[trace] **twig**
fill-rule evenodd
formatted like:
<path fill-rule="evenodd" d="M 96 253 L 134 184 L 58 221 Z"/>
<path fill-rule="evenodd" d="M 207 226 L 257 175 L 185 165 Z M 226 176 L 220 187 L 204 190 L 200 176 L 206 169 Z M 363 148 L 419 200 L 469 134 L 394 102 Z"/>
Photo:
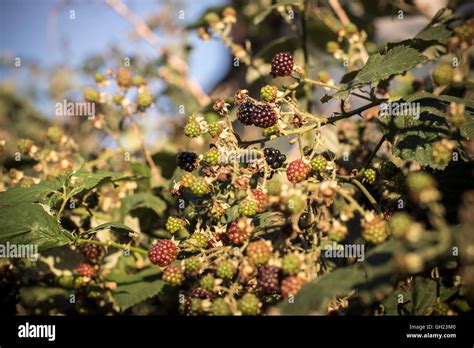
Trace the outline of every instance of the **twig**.
<path fill-rule="evenodd" d="M 381 138 L 372 152 L 370 156 L 366 161 L 363 167 L 365 169 L 367 169 L 378 151 L 384 142 L 386 138 L 385 137 L 383 134 Z"/>

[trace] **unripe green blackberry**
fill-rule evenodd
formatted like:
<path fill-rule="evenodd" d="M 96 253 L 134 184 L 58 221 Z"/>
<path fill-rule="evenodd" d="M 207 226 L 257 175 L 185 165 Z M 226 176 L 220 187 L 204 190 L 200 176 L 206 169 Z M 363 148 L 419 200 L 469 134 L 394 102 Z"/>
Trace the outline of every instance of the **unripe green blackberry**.
<path fill-rule="evenodd" d="M 191 257 L 187 259 L 186 259 L 184 263 L 186 276 L 191 277 L 196 277 L 200 272 L 202 267 L 202 263 L 200 259 L 197 257 Z"/>
<path fill-rule="evenodd" d="M 357 33 L 358 29 L 356 25 L 353 23 L 348 23 L 345 27 L 345 31 L 350 35 Z"/>
<path fill-rule="evenodd" d="M 330 76 L 328 72 L 323 70 L 318 73 L 318 78 L 321 82 L 325 83 L 329 82 L 330 78 Z"/>
<path fill-rule="evenodd" d="M 199 282 L 199 286 L 203 288 L 203 289 L 207 291 L 212 292 L 215 282 L 214 276 L 211 274 L 207 274 L 202 277 Z"/>
<path fill-rule="evenodd" d="M 101 83 L 105 81 L 106 80 L 105 76 L 101 73 L 96 73 L 94 77 L 96 82 L 97 83 Z"/>
<path fill-rule="evenodd" d="M 393 236 L 398 239 L 403 238 L 403 237 L 410 227 L 413 222 L 412 218 L 406 213 L 404 212 L 397 212 L 392 215 L 388 221 L 388 226 L 389 224 L 390 231 Z"/>
<path fill-rule="evenodd" d="M 185 173 L 181 178 L 180 182 L 182 186 L 186 188 L 190 188 L 190 187 L 192 183 L 195 179 L 196 177 L 191 173 Z"/>
<path fill-rule="evenodd" d="M 400 173 L 400 169 L 392 162 L 386 161 L 381 164 L 381 165 L 379 169 L 379 173 L 381 178 L 385 180 L 390 180 L 394 178 L 396 174 Z"/>
<path fill-rule="evenodd" d="M 193 251 L 199 251 L 202 249 L 206 249 L 208 246 L 209 240 L 207 236 L 205 234 L 201 233 L 194 233 L 186 242 L 186 244 L 192 252 Z"/>
<path fill-rule="evenodd" d="M 267 191 L 269 195 L 272 195 L 277 196 L 281 194 L 282 185 L 280 181 L 277 179 L 273 179 L 267 183 Z"/>
<path fill-rule="evenodd" d="M 452 158 L 452 152 L 453 152 L 450 141 L 446 141 L 442 140 L 444 141 L 439 141 L 432 144 L 431 149 L 431 155 L 434 162 L 442 166 L 448 165 Z"/>
<path fill-rule="evenodd" d="M 430 188 L 436 185 L 432 177 L 428 174 L 424 172 L 413 172 L 408 175 L 406 181 L 407 179 L 407 184 L 409 189 L 415 191 L 419 191 Z"/>
<path fill-rule="evenodd" d="M 438 85 L 447 85 L 452 82 L 453 74 L 453 69 L 451 65 L 447 64 L 438 64 L 434 69 L 432 75 L 434 82 Z"/>
<path fill-rule="evenodd" d="M 194 194 L 198 196 L 202 196 L 207 194 L 211 191 L 209 185 L 203 178 L 195 177 L 191 184 L 190 188 L 193 194 Z"/>
<path fill-rule="evenodd" d="M 221 133 L 223 129 L 223 127 L 221 123 L 217 122 L 210 122 L 208 125 L 208 132 L 210 136 L 215 137 L 219 136 Z"/>
<path fill-rule="evenodd" d="M 263 87 L 262 87 L 260 91 L 261 98 L 265 101 L 270 102 L 274 102 L 277 96 L 278 90 L 278 89 L 276 86 L 272 85 L 267 85 Z"/>
<path fill-rule="evenodd" d="M 226 301 L 222 298 L 217 298 L 212 302 L 210 311 L 213 316 L 226 316 L 231 315 L 231 312 L 229 306 Z"/>
<path fill-rule="evenodd" d="M 65 288 L 69 289 L 74 288 L 74 283 L 75 279 L 73 276 L 61 275 L 57 280 L 58 285 L 64 288 Z"/>
<path fill-rule="evenodd" d="M 119 94 L 114 94 L 113 99 L 114 103 L 118 106 L 120 106 L 125 97 L 123 96 L 125 95 Z"/>
<path fill-rule="evenodd" d="M 49 127 L 47 131 L 47 137 L 49 141 L 56 144 L 60 142 L 62 137 L 62 130 L 58 127 Z"/>
<path fill-rule="evenodd" d="M 327 161 L 325 157 L 321 155 L 319 155 L 317 156 L 311 160 L 310 164 L 313 170 L 319 173 L 325 171 L 327 165 Z"/>
<path fill-rule="evenodd" d="M 123 67 L 118 70 L 116 75 L 117 83 L 120 87 L 127 89 L 131 87 L 132 85 L 132 74 L 130 70 L 130 69 Z"/>
<path fill-rule="evenodd" d="M 93 88 L 87 87 L 85 89 L 84 87 L 83 93 L 84 99 L 89 102 L 98 103 L 100 99 L 100 92 Z"/>
<path fill-rule="evenodd" d="M 205 153 L 204 156 L 204 161 L 208 164 L 212 166 L 215 166 L 219 164 L 219 153 L 217 149 L 211 149 L 211 150 Z"/>
<path fill-rule="evenodd" d="M 206 14 L 205 13 L 204 20 L 207 24 L 212 24 L 221 20 L 220 16 L 216 13 L 214 12 L 210 12 Z"/>
<path fill-rule="evenodd" d="M 178 286 L 182 284 L 185 278 L 184 275 L 181 265 L 175 265 L 170 265 L 164 270 L 162 278 L 164 282 L 172 286 Z"/>
<path fill-rule="evenodd" d="M 296 213 L 300 212 L 304 209 L 305 205 L 305 203 L 301 196 L 295 194 L 288 197 L 286 201 L 286 208 L 288 212 L 292 213 Z"/>
<path fill-rule="evenodd" d="M 431 313 L 431 315 L 436 316 L 446 316 L 449 314 L 450 310 L 449 306 L 445 303 L 438 301 L 437 301 L 430 307 Z"/>
<path fill-rule="evenodd" d="M 145 84 L 145 82 L 144 78 L 140 75 L 135 75 L 132 80 L 132 84 L 137 87 L 141 87 L 140 86 Z"/>
<path fill-rule="evenodd" d="M 202 132 L 199 123 L 195 121 L 190 121 L 185 125 L 184 129 L 184 133 L 187 137 L 191 138 L 195 138 L 201 135 Z"/>
<path fill-rule="evenodd" d="M 333 41 L 328 41 L 326 45 L 326 51 L 331 54 L 332 54 L 336 53 L 339 49 L 339 44 L 337 42 Z"/>
<path fill-rule="evenodd" d="M 32 140 L 31 139 L 27 139 L 23 138 L 22 139 L 18 139 L 17 144 L 19 151 L 24 154 L 28 154 L 34 144 Z"/>
<path fill-rule="evenodd" d="M 171 233 L 175 233 L 179 231 L 186 226 L 186 221 L 183 219 L 179 217 L 175 216 L 169 216 L 166 223 L 166 229 Z"/>
<path fill-rule="evenodd" d="M 377 175 L 375 170 L 370 168 L 369 168 L 365 170 L 364 170 L 363 174 L 364 178 L 369 184 L 373 184 L 376 180 L 376 175 Z"/>
<path fill-rule="evenodd" d="M 386 226 L 385 221 L 375 216 L 371 221 L 363 220 L 361 224 L 362 230 L 362 237 L 367 241 L 373 244 L 377 245 L 383 243 L 387 239 L 388 235 L 388 231 Z"/>
<path fill-rule="evenodd" d="M 263 240 L 259 240 L 249 244 L 246 249 L 246 253 L 249 258 L 257 265 L 266 264 L 270 259 L 272 255 L 272 250 L 270 246 Z"/>
<path fill-rule="evenodd" d="M 283 257 L 282 264 L 282 269 L 284 274 L 287 275 L 293 275 L 299 272 L 300 270 L 301 265 L 301 261 L 299 257 L 297 255 L 293 254 L 287 254 Z"/>
<path fill-rule="evenodd" d="M 238 307 L 239 309 L 242 313 L 242 315 L 250 316 L 254 316 L 259 314 L 260 313 L 260 309 L 262 305 L 258 297 L 253 294 L 247 293 L 238 301 Z"/>
<path fill-rule="evenodd" d="M 278 128 L 275 124 L 274 126 L 266 128 L 263 129 L 262 132 L 263 137 L 270 137 L 270 136 L 278 133 Z"/>
<path fill-rule="evenodd" d="M 346 229 L 338 228 L 331 228 L 328 232 L 328 236 L 329 240 L 336 242 L 341 242 L 345 239 L 347 235 L 347 231 Z"/>
<path fill-rule="evenodd" d="M 238 208 L 239 214 L 240 214 L 244 216 L 251 217 L 257 214 L 258 208 L 257 204 L 258 203 L 253 200 L 247 199 L 243 199 L 239 204 Z"/>
<path fill-rule="evenodd" d="M 136 99 L 137 108 L 142 111 L 149 107 L 153 102 L 153 97 L 149 92 L 145 90 L 138 94 L 137 98 Z"/>
<path fill-rule="evenodd" d="M 216 275 L 220 278 L 225 279 L 223 280 L 228 280 L 232 279 L 235 273 L 235 268 L 232 262 L 228 261 L 223 261 L 218 264 L 216 268 Z"/>

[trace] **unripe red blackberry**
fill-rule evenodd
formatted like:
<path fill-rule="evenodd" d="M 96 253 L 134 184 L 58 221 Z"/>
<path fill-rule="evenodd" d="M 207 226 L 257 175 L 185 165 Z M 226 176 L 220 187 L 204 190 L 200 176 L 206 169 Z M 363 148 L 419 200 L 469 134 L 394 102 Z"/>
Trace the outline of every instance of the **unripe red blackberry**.
<path fill-rule="evenodd" d="M 231 315 L 231 312 L 229 306 L 226 301 L 222 298 L 217 298 L 212 302 L 210 311 L 213 316 L 226 316 Z"/>
<path fill-rule="evenodd" d="M 76 272 L 79 276 L 84 277 L 93 278 L 96 276 L 97 272 L 96 268 L 92 264 L 88 263 L 82 263 L 76 268 Z"/>
<path fill-rule="evenodd" d="M 232 262 L 230 261 L 222 261 L 224 262 L 219 262 L 219 263 L 216 268 L 216 273 L 217 277 L 222 278 L 220 279 L 228 280 L 232 279 L 234 275 L 236 270 Z"/>
<path fill-rule="evenodd" d="M 227 236 L 230 241 L 234 244 L 238 245 L 242 245 L 248 238 L 246 231 L 240 228 L 239 225 L 238 221 L 234 221 L 229 224 L 227 231 Z"/>
<path fill-rule="evenodd" d="M 287 177 L 290 182 L 294 183 L 298 183 L 303 181 L 307 179 L 311 171 L 311 167 L 302 160 L 295 160 L 288 165 L 287 172 Z"/>
<path fill-rule="evenodd" d="M 219 164 L 219 154 L 218 150 L 214 148 L 210 150 L 204 154 L 204 161 L 208 164 L 212 166 L 215 166 Z"/>
<path fill-rule="evenodd" d="M 246 249 L 246 253 L 249 258 L 257 265 L 266 264 L 270 259 L 272 255 L 272 250 L 270 246 L 263 240 L 259 240 L 249 244 Z"/>
<path fill-rule="evenodd" d="M 293 275 L 299 272 L 301 267 L 301 262 L 300 258 L 296 255 L 291 253 L 284 256 L 282 262 L 282 269 L 284 274 L 287 275 Z"/>
<path fill-rule="evenodd" d="M 168 217 L 165 228 L 171 233 L 175 233 L 179 231 L 186 226 L 186 221 L 183 219 L 179 217 L 175 216 L 172 216 Z"/>
<path fill-rule="evenodd" d="M 377 173 L 376 172 L 374 169 L 369 168 L 365 170 L 364 170 L 363 174 L 364 178 L 369 184 L 373 184 L 376 180 Z"/>
<path fill-rule="evenodd" d="M 258 285 L 267 293 L 274 293 L 279 291 L 279 283 L 280 271 L 279 267 L 267 265 L 259 266 L 258 275 Z"/>
<path fill-rule="evenodd" d="M 294 64 L 293 58 L 289 53 L 283 52 L 284 53 L 279 53 L 274 56 L 271 63 L 271 75 L 275 78 L 278 76 L 290 76 L 293 70 Z"/>
<path fill-rule="evenodd" d="M 86 244 L 81 245 L 81 251 L 84 256 L 89 260 L 95 262 L 101 259 L 105 254 L 105 250 L 103 246 L 95 244 L 90 243 L 86 243 Z M 92 238 L 91 240 L 97 240 L 96 238 Z"/>
<path fill-rule="evenodd" d="M 250 316 L 254 316 L 259 314 L 260 313 L 260 309 L 262 305 L 258 297 L 253 294 L 247 293 L 238 301 L 238 307 L 239 309 L 242 313 L 242 315 Z"/>
<path fill-rule="evenodd" d="M 170 240 L 160 240 L 154 245 L 149 249 L 148 256 L 152 263 L 161 267 L 164 267 L 168 265 L 177 258 L 179 252 L 178 248 L 174 242 Z"/>
<path fill-rule="evenodd" d="M 131 87 L 132 85 L 132 75 L 131 71 L 127 68 L 121 67 L 117 72 L 116 79 L 117 77 L 117 84 L 121 87 L 125 88 L 126 89 Z"/>
<path fill-rule="evenodd" d="M 257 214 L 258 208 L 257 203 L 253 200 L 248 199 L 244 199 L 239 203 L 238 210 L 240 214 L 247 217 L 251 217 Z"/>
<path fill-rule="evenodd" d="M 388 236 L 388 233 L 385 221 L 375 216 L 369 221 L 363 220 L 361 224 L 362 230 L 362 237 L 367 241 L 375 245 L 380 244 L 386 240 Z"/>
<path fill-rule="evenodd" d="M 209 185 L 203 178 L 195 177 L 191 184 L 190 188 L 193 194 L 194 194 L 198 196 L 202 196 L 207 194 L 211 191 Z"/>
<path fill-rule="evenodd" d="M 319 172 L 323 172 L 326 168 L 327 164 L 327 161 L 325 157 L 321 155 L 319 155 L 317 156 L 311 160 L 311 163 L 310 163 L 313 170 L 319 173 Z"/>
<path fill-rule="evenodd" d="M 254 198 L 257 202 L 257 212 L 259 213 L 263 213 L 266 209 L 268 205 L 269 202 L 268 197 L 265 192 L 264 192 L 260 189 L 252 189 L 251 192 Z"/>
<path fill-rule="evenodd" d="M 274 108 L 270 105 L 256 105 L 253 110 L 252 117 L 252 122 L 256 127 L 263 128 L 267 128 L 272 126 L 276 124 L 278 120 L 278 116 Z"/>
<path fill-rule="evenodd" d="M 205 290 L 199 287 L 192 289 L 187 295 L 184 305 L 184 310 L 185 314 L 190 315 L 200 315 L 204 314 L 203 309 L 200 304 L 201 304 L 202 300 L 209 299 L 211 296 L 211 294 Z"/>
<path fill-rule="evenodd" d="M 263 87 L 262 87 L 260 91 L 261 98 L 266 101 L 269 102 L 274 102 L 277 96 L 278 90 L 278 89 L 276 86 L 272 85 L 267 85 Z"/>
<path fill-rule="evenodd" d="M 164 282 L 172 286 L 178 286 L 182 284 L 184 280 L 184 274 L 181 265 L 170 265 L 164 270 L 162 278 Z"/>
<path fill-rule="evenodd" d="M 196 153 L 184 151 L 177 154 L 176 160 L 177 166 L 186 171 L 191 172 L 196 168 L 198 164 L 197 159 L 198 157 Z"/>
<path fill-rule="evenodd" d="M 253 125 L 252 116 L 254 112 L 255 106 L 251 101 L 247 101 L 239 105 L 237 112 L 237 117 L 240 122 L 245 125 Z"/>
<path fill-rule="evenodd" d="M 296 295 L 306 282 L 305 280 L 300 277 L 296 276 L 291 276 L 284 279 L 283 280 L 281 284 L 281 293 L 283 298 L 286 299 Z"/>

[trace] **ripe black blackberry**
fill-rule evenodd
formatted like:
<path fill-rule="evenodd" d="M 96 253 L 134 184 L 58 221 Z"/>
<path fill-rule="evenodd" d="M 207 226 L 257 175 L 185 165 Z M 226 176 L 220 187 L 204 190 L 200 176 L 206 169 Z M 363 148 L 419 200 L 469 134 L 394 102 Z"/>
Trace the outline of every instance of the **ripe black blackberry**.
<path fill-rule="evenodd" d="M 264 148 L 264 153 L 265 159 L 268 164 L 272 169 L 276 169 L 282 167 L 284 163 L 286 160 L 286 156 L 279 151 L 278 149 L 270 148 L 266 148 L 265 150 Z"/>
<path fill-rule="evenodd" d="M 290 76 L 293 70 L 294 63 L 293 58 L 289 53 L 283 52 L 284 53 L 279 53 L 274 56 L 271 63 L 271 74 L 274 78 L 278 76 Z"/>
<path fill-rule="evenodd" d="M 252 102 L 248 101 L 243 103 L 238 107 L 237 113 L 237 117 L 240 122 L 245 125 L 251 125 L 253 124 L 252 120 L 252 116 L 254 112 L 255 106 Z"/>
<path fill-rule="evenodd" d="M 279 287 L 280 269 L 275 266 L 265 265 L 260 267 L 259 266 L 258 285 L 267 293 L 274 293 L 279 291 Z"/>
<path fill-rule="evenodd" d="M 267 128 L 271 127 L 277 123 L 278 117 L 274 109 L 271 105 L 256 105 L 253 110 L 252 117 L 252 121 L 255 126 L 261 128 Z"/>
<path fill-rule="evenodd" d="M 178 166 L 182 169 L 186 171 L 191 172 L 197 167 L 197 154 L 193 152 L 180 152 L 177 156 L 177 157 L 176 161 Z"/>

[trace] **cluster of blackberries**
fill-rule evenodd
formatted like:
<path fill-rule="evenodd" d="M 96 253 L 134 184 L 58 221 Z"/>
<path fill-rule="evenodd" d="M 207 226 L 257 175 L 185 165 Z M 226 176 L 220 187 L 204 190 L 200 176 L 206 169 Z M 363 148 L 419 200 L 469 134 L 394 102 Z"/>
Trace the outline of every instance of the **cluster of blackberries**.
<path fill-rule="evenodd" d="M 282 154 L 281 153 L 278 149 L 272 148 L 265 148 L 264 151 L 265 160 L 272 169 L 277 169 L 283 166 L 283 165 L 286 160 L 286 155 Z"/>
<path fill-rule="evenodd" d="M 242 124 L 247 125 L 254 125 L 260 128 L 268 128 L 276 124 L 278 120 L 277 113 L 271 105 L 256 105 L 249 101 L 247 101 L 239 105 L 237 112 L 237 117 Z"/>
<path fill-rule="evenodd" d="M 181 152 L 177 155 L 177 159 L 176 161 L 178 166 L 182 169 L 186 171 L 191 172 L 197 167 L 197 154 L 193 152 Z"/>

